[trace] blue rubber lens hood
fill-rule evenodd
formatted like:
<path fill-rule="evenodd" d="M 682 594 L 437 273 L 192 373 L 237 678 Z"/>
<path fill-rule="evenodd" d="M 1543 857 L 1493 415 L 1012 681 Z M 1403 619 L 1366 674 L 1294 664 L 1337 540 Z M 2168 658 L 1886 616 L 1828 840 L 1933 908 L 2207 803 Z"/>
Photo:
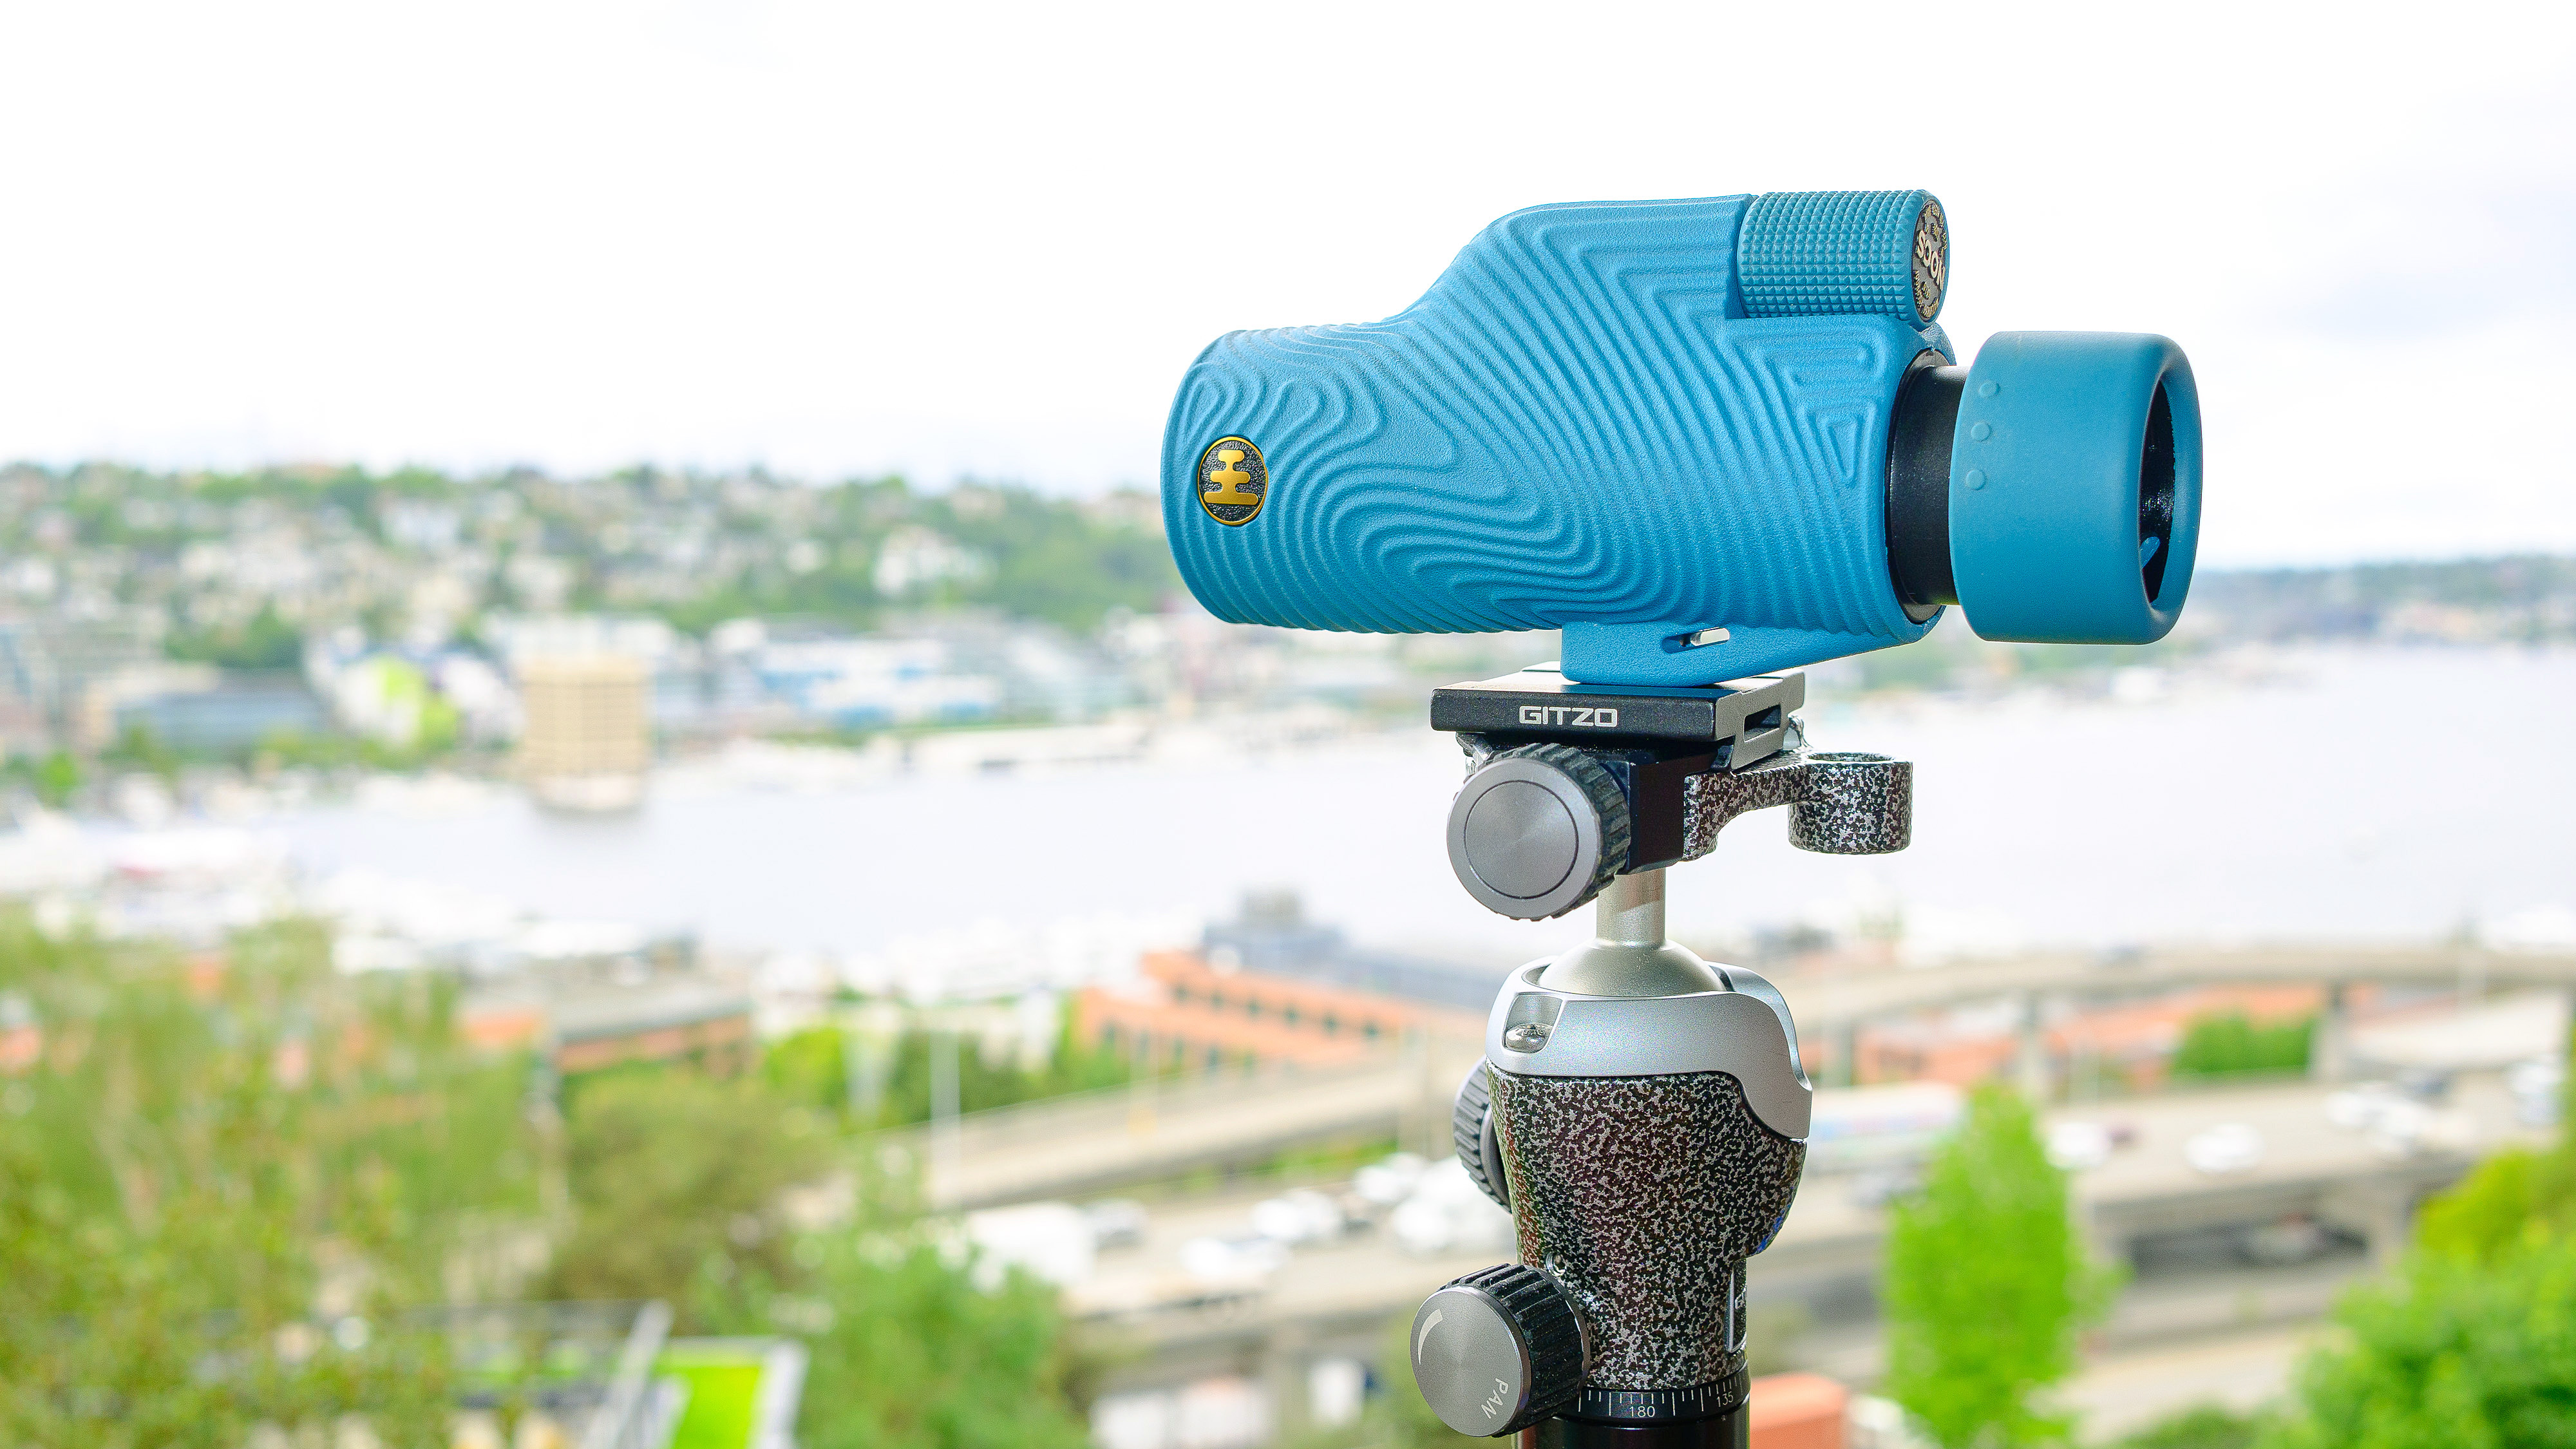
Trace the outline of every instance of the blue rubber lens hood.
<path fill-rule="evenodd" d="M 1948 550 L 1957 599 L 1977 635 L 1999 641 L 2140 644 L 2160 639 L 2173 627 L 2189 590 L 2199 524 L 2202 470 L 2201 421 L 2191 367 L 2178 345 L 2158 335 L 2083 332 L 2004 332 L 1989 338 L 1966 375 L 1952 437 L 1948 494 Z"/>

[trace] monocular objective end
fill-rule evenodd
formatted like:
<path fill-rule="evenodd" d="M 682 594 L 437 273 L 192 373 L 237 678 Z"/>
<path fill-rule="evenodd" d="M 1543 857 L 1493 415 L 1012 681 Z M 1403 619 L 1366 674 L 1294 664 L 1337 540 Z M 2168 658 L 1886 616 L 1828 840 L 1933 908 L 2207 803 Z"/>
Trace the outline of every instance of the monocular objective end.
<path fill-rule="evenodd" d="M 1928 353 L 1900 386 L 1890 433 L 1885 510 L 1891 580 L 1908 613 L 1920 621 L 1941 605 L 1959 604 L 1981 638 L 2018 642 L 2147 643 L 2169 632 L 2189 590 L 2200 512 L 2202 427 L 2189 360 L 2171 340 L 2146 334 L 2020 332 L 1996 334 L 1968 368 L 1946 365 Z"/>

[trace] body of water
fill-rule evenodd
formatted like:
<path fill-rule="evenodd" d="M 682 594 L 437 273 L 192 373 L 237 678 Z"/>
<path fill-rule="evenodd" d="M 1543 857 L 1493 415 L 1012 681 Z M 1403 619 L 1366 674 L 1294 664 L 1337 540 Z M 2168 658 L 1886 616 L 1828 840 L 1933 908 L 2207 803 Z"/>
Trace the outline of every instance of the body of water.
<path fill-rule="evenodd" d="M 1730 826 L 1714 855 L 1673 872 L 1674 933 L 1708 939 L 1763 925 L 1897 911 L 1922 945 L 2436 938 L 2473 921 L 2536 920 L 2575 905 L 2576 651 L 2302 650 L 2172 679 L 2133 676 L 2122 701 L 1844 706 L 1818 696 L 1805 712 L 1816 747 L 1888 752 L 1917 762 L 1916 843 L 1904 854 L 1860 859 L 1811 856 L 1786 847 L 1781 811 Z M 1454 745 L 1427 730 L 1325 747 L 1176 766 L 1109 766 L 1038 776 L 910 777 L 816 793 L 663 789 L 630 818 L 564 819 L 506 797 L 445 817 L 335 806 L 276 821 L 307 874 L 363 869 L 494 893 L 542 913 L 691 929 L 719 945 L 871 951 L 898 939 L 992 923 L 1021 928 L 1103 913 L 1230 915 L 1246 889 L 1287 886 L 1358 941 L 1475 961 L 1526 960 L 1582 935 L 1585 915 L 1539 925 L 1502 921 L 1472 904 L 1451 878 L 1442 842 L 1445 809 L 1461 773 Z"/>

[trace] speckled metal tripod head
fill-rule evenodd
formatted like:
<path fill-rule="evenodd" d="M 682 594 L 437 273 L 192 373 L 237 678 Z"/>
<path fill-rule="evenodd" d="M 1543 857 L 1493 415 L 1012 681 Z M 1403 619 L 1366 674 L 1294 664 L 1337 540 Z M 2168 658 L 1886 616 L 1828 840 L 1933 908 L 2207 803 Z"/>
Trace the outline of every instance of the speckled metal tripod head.
<path fill-rule="evenodd" d="M 1663 959 L 1683 949 L 1662 940 L 1660 877 L 1625 878 L 1602 900 L 1603 940 L 1513 974 L 1489 1016 L 1485 1068 L 1499 1189 L 1515 1216 L 1520 1261 L 1552 1276 L 1581 1314 L 1591 1352 L 1582 1396 L 1568 1411 L 1580 1417 L 1626 1420 L 1697 1417 L 1741 1398 L 1744 1378 L 1744 1262 L 1775 1236 L 1794 1198 L 1804 1160 L 1812 1092 L 1798 1060 L 1793 1026 L 1778 993 L 1751 971 L 1702 963 L 1685 977 Z M 1607 968 L 1626 949 L 1660 968 L 1625 975 Z M 1670 979 L 1686 989 L 1657 991 L 1651 983 Z M 1620 980 L 1635 980 L 1637 989 L 1610 995 Z"/>

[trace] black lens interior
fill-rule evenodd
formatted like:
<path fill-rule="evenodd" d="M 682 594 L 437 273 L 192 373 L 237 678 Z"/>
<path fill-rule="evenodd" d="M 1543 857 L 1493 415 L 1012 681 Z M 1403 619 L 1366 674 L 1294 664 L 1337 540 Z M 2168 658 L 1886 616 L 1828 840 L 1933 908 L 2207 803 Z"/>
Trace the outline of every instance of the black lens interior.
<path fill-rule="evenodd" d="M 2139 464 L 2138 513 L 2139 558 L 2145 594 L 2151 602 L 2160 594 L 2170 553 L 2175 501 L 2175 463 L 2171 409 L 2165 386 L 2159 383 L 2151 403 Z"/>
<path fill-rule="evenodd" d="M 1940 607 L 1958 603 L 1949 540 L 1949 491 L 1953 437 L 1968 369 L 1942 365 L 1938 353 L 1921 353 L 1901 384 L 1892 419 L 1887 468 L 1885 523 L 1892 581 L 1908 616 L 1919 623 Z"/>

